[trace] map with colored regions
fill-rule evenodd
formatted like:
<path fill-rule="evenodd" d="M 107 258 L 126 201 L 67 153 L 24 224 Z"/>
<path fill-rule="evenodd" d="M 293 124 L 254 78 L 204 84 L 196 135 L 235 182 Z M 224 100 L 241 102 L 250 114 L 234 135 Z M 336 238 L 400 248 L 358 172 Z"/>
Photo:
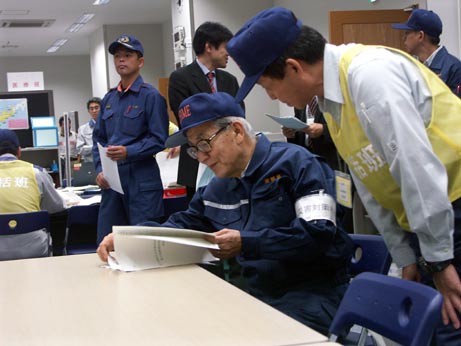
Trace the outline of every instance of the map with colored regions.
<path fill-rule="evenodd" d="M 28 129 L 29 127 L 28 115 L 27 98 L 19 98 L 17 99 L 0 99 L 0 128 L 7 129 L 17 130 L 18 129 Z"/>

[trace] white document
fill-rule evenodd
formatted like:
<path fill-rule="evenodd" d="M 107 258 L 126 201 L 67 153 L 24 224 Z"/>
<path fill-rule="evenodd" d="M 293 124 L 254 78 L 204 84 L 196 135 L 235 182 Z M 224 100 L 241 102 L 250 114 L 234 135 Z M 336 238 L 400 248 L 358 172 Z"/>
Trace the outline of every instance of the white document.
<path fill-rule="evenodd" d="M 167 158 L 168 152 L 163 151 L 156 154 L 156 160 L 160 170 L 161 179 L 163 184 L 164 188 L 168 187 L 170 183 L 176 183 L 177 179 L 178 167 L 179 159 L 179 155 L 173 158 Z"/>
<path fill-rule="evenodd" d="M 293 116 L 288 117 L 284 117 L 276 116 L 265 113 L 265 115 L 272 119 L 283 126 L 287 128 L 294 129 L 302 129 L 307 127 L 310 126 L 306 123 Z"/>
<path fill-rule="evenodd" d="M 124 194 L 121 184 L 118 168 L 117 161 L 114 161 L 107 157 L 107 148 L 103 147 L 98 142 L 98 148 L 104 177 L 109 184 L 111 189 L 121 194 Z"/>
<path fill-rule="evenodd" d="M 100 194 L 87 198 L 82 198 L 79 204 L 78 205 L 82 206 L 86 206 L 99 203 L 101 202 L 102 195 Z"/>
<path fill-rule="evenodd" d="M 92 196 L 93 197 L 87 198 L 83 198 L 78 195 L 75 191 L 70 190 L 68 188 L 64 189 L 58 189 L 56 190 L 64 201 L 65 203 L 66 208 L 69 208 L 76 205 L 83 206 L 100 203 L 101 201 L 101 196 L 100 194 Z"/>
<path fill-rule="evenodd" d="M 75 205 L 79 205 L 80 203 L 83 199 L 74 192 L 69 190 L 59 189 L 56 190 L 63 200 L 66 208 L 70 208 L 70 207 Z"/>
<path fill-rule="evenodd" d="M 137 226 L 113 226 L 115 256 L 108 261 L 111 268 L 126 271 L 133 271 L 156 268 L 172 266 L 206 262 L 218 260 L 209 251 L 209 249 L 219 249 L 218 245 L 210 243 L 204 239 L 205 232 L 201 232 L 192 230 L 158 227 Z"/>

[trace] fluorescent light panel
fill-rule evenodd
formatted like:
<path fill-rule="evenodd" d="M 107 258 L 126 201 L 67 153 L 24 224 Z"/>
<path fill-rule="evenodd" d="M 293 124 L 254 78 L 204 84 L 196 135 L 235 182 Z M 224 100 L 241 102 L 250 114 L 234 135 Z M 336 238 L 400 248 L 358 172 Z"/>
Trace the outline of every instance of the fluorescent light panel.
<path fill-rule="evenodd" d="M 93 3 L 93 5 L 105 5 L 109 3 L 111 1 L 109 0 L 95 0 Z"/>
<path fill-rule="evenodd" d="M 83 26 L 91 20 L 95 15 L 94 13 L 85 13 L 77 19 L 77 20 L 65 31 L 74 33 L 76 32 L 83 28 Z"/>
<path fill-rule="evenodd" d="M 75 32 L 79 31 L 85 24 L 81 23 L 75 23 L 71 25 L 66 31 L 74 33 Z"/>
<path fill-rule="evenodd" d="M 75 23 L 84 24 L 88 23 L 94 16 L 96 14 L 92 13 L 85 13 L 75 21 Z"/>
<path fill-rule="evenodd" d="M 57 40 L 48 48 L 47 53 L 51 53 L 55 52 L 63 45 L 68 41 L 68 39 L 62 38 Z"/>

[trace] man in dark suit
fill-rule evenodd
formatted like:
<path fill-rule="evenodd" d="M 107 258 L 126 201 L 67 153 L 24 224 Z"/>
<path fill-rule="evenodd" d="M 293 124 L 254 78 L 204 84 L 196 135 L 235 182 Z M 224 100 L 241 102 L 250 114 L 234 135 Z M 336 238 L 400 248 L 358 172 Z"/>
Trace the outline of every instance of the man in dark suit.
<path fill-rule="evenodd" d="M 218 23 L 210 22 L 205 22 L 198 27 L 193 38 L 193 48 L 196 55 L 196 60 L 190 64 L 173 72 L 170 76 L 168 92 L 170 107 L 175 115 L 178 124 L 180 124 L 178 113 L 179 106 L 182 101 L 192 95 L 203 92 L 211 93 L 216 91 L 225 92 L 235 96 L 239 88 L 237 80 L 233 75 L 220 69 L 227 67 L 228 55 L 226 48 L 227 43 L 233 36 L 230 30 Z M 181 147 L 178 171 L 177 183 L 187 186 L 187 191 L 189 202 L 195 192 L 198 167 L 198 161 L 189 157 L 186 152 L 188 145 L 186 144 Z"/>
<path fill-rule="evenodd" d="M 305 147 L 314 153 L 325 158 L 327 162 L 333 170 L 345 171 L 345 163 L 340 158 L 328 130 L 323 114 L 318 107 L 317 99 L 315 96 L 310 103 L 307 111 L 306 109 L 298 109 L 294 108 L 295 117 L 309 124 L 307 128 L 298 130 L 282 127 L 282 133 L 287 138 L 287 142 L 296 144 Z"/>

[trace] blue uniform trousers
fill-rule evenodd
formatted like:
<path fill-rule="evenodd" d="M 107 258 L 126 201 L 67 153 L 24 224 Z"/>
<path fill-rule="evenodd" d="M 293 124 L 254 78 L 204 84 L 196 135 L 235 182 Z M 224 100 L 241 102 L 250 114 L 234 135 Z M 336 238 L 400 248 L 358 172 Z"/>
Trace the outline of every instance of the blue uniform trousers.
<path fill-rule="evenodd" d="M 273 307 L 303 324 L 308 326 L 325 335 L 328 335 L 328 329 L 333 319 L 339 305 L 347 289 L 348 284 L 340 284 L 336 286 L 331 285 L 322 287 L 304 287 L 306 289 L 289 291 L 282 296 L 277 298 L 269 298 L 265 297 L 261 299 Z"/>
<path fill-rule="evenodd" d="M 116 192 L 111 189 L 103 190 L 98 222 L 98 227 L 97 242 L 100 243 L 106 235 L 112 232 L 112 225 L 134 225 L 148 221 L 156 221 L 163 216 L 164 212 L 163 199 L 163 188 L 159 173 L 158 167 L 154 159 L 126 162 L 119 163 L 118 167 L 124 193 L 123 195 Z"/>

